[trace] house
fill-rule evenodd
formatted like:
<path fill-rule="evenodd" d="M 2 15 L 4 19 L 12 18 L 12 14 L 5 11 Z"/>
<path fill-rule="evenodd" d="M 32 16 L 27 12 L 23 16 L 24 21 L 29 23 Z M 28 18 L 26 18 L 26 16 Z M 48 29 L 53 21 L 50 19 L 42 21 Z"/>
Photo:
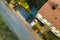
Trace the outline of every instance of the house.
<path fill-rule="evenodd" d="M 60 30 L 60 7 L 59 9 L 60 5 L 60 0 L 49 0 L 41 7 L 43 8 L 39 8 L 41 9 L 37 12 L 40 14 L 45 18 L 53 25 L 55 26 L 57 30 Z"/>

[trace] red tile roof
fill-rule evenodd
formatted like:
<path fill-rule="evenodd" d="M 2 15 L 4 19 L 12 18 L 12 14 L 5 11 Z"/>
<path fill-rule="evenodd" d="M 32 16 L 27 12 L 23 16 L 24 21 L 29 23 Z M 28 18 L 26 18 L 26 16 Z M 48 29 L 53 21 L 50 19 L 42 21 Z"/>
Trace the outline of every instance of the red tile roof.
<path fill-rule="evenodd" d="M 49 1 L 44 4 L 46 5 L 43 5 L 43 6 L 38 12 L 44 17 L 52 24 L 59 30 L 60 30 L 60 8 L 58 8 L 54 10 L 51 8 L 53 4 L 58 4 L 59 7 L 60 5 L 60 0 L 47 0 Z"/>

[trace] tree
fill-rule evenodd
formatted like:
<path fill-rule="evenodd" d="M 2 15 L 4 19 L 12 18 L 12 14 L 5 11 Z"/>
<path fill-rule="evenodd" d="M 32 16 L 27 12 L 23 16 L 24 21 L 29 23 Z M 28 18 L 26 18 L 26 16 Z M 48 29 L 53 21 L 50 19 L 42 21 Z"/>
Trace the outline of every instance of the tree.
<path fill-rule="evenodd" d="M 15 2 L 16 3 L 22 5 L 22 7 L 23 7 L 30 12 L 31 12 L 30 9 L 29 4 L 25 1 L 27 0 L 14 0 Z"/>
<path fill-rule="evenodd" d="M 5 0 L 9 3 L 13 0 Z"/>

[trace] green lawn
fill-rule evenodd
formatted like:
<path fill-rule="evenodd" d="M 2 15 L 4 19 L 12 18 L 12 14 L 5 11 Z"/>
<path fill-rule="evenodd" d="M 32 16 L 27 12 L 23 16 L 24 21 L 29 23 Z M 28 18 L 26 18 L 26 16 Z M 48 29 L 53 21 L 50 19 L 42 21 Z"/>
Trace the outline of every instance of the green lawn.
<path fill-rule="evenodd" d="M 18 40 L 18 39 L 12 32 L 8 27 L 3 20 L 3 19 L 0 15 L 0 40 Z"/>

